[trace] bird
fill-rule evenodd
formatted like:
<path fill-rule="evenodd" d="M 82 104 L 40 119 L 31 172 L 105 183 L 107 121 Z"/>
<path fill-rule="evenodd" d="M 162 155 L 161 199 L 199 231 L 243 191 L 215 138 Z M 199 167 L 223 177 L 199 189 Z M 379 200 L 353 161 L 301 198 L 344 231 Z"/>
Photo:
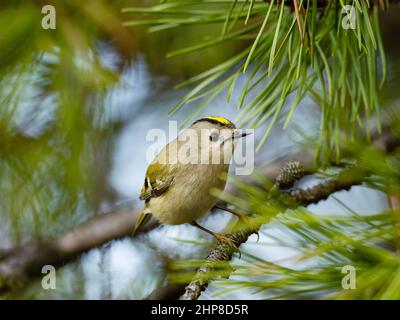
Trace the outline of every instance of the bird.
<path fill-rule="evenodd" d="M 197 120 L 188 128 L 184 130 L 158 153 L 148 167 L 139 198 L 144 201 L 144 208 L 137 221 L 132 235 L 136 236 L 142 227 L 152 216 L 162 224 L 171 225 L 190 224 L 214 236 L 219 241 L 235 247 L 232 240 L 226 236 L 209 230 L 198 224 L 197 220 L 205 216 L 215 205 L 218 199 L 209 192 L 214 189 L 224 190 L 230 162 L 238 139 L 245 137 L 247 133 L 238 129 L 230 120 L 219 116 L 208 116 Z M 230 212 L 241 217 L 241 213 Z"/>

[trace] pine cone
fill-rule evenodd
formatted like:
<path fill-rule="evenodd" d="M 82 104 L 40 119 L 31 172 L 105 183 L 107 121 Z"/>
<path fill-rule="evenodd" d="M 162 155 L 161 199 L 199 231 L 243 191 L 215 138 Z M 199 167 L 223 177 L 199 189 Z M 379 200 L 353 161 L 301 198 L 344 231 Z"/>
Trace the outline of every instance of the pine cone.
<path fill-rule="evenodd" d="M 288 188 L 292 187 L 295 182 L 302 178 L 305 174 L 305 172 L 299 161 L 291 161 L 287 163 L 281 168 L 280 173 L 276 179 L 276 182 L 280 188 Z"/>

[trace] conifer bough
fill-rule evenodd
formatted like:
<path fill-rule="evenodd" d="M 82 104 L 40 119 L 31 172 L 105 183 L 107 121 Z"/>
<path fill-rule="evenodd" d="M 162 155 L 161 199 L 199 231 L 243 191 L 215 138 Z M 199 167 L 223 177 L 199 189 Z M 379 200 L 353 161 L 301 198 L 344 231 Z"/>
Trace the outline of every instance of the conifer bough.
<path fill-rule="evenodd" d="M 398 3 L 399 1 L 367 0 L 341 1 L 317 0 L 219 1 L 183 1 L 172 0 L 165 3 L 139 8 L 127 8 L 122 11 L 141 15 L 123 24 L 128 27 L 147 26 L 153 32 L 175 28 L 204 25 L 221 25 L 221 30 L 209 28 L 204 38 L 198 37 L 197 43 L 188 47 L 175 49 L 166 56 L 171 57 L 189 54 L 231 42 L 241 42 L 240 50 L 230 58 L 181 83 L 176 87 L 191 86 L 189 92 L 171 110 L 171 114 L 197 103 L 187 122 L 196 117 L 201 110 L 221 95 L 226 95 L 226 101 L 230 103 L 233 91 L 239 93 L 236 105 L 240 115 L 233 121 L 240 126 L 255 128 L 265 125 L 264 133 L 258 144 L 258 149 L 265 143 L 275 125 L 289 126 L 296 110 L 305 106 L 300 104 L 306 96 L 311 97 L 320 109 L 321 123 L 317 148 L 317 157 L 324 165 L 331 159 L 339 160 L 342 142 L 362 135 L 368 139 L 371 135 L 371 120 L 376 119 L 379 128 L 381 108 L 379 93 L 386 80 L 387 61 L 379 27 L 379 8 L 386 9 L 389 3 Z M 350 17 L 342 13 L 341 7 L 351 4 L 357 17 L 349 28 L 343 27 L 342 22 Z M 246 72 L 244 81 L 237 80 Z M 289 104 L 289 94 L 294 97 Z"/>

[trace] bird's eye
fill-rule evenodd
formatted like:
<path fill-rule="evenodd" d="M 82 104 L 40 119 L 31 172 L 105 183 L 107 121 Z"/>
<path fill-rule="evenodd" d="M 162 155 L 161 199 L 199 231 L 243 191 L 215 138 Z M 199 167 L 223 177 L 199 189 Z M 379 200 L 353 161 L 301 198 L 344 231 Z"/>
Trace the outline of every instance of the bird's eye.
<path fill-rule="evenodd" d="M 213 142 L 218 141 L 219 137 L 219 134 L 217 132 L 213 132 L 213 134 L 212 132 L 209 138 L 210 140 L 211 141 Z"/>

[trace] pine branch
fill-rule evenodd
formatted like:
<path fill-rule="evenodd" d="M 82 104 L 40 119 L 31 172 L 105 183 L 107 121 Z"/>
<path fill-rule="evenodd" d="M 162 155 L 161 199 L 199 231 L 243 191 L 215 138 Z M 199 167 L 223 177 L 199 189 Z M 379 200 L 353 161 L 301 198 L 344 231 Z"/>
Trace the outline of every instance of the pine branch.
<path fill-rule="evenodd" d="M 354 171 L 354 167 L 348 169 L 344 169 L 337 179 L 325 181 L 311 188 L 303 190 L 301 189 L 294 189 L 287 192 L 282 200 L 292 202 L 291 206 L 306 206 L 326 199 L 335 192 L 343 190 L 349 190 L 354 186 L 361 184 L 368 173 L 362 170 Z M 186 287 L 185 293 L 181 297 L 182 300 L 194 300 L 198 299 L 201 293 L 207 288 L 210 276 L 215 270 L 215 262 L 229 262 L 236 249 L 224 243 L 218 243 L 216 247 L 210 252 L 202 266 L 199 267 L 192 281 Z M 377 138 L 374 142 L 375 147 L 386 152 L 390 152 L 394 150 L 396 145 L 398 146 L 399 142 L 397 138 L 389 134 L 383 134 Z M 225 235 L 234 241 L 237 247 L 246 242 L 249 237 L 259 230 L 247 230 L 231 234 Z M 279 181 L 275 184 L 280 185 Z"/>
<path fill-rule="evenodd" d="M 160 288 L 155 289 L 146 299 L 147 300 L 177 300 L 182 294 L 185 290 L 185 286 L 180 284 L 168 284 Z"/>
<path fill-rule="evenodd" d="M 141 212 L 129 207 L 118 207 L 111 212 L 96 216 L 59 237 L 42 242 L 33 242 L 17 248 L 7 250 L 4 255 L 0 254 L 0 290 L 7 290 L 23 285 L 25 280 L 29 277 L 39 275 L 43 266 L 48 265 L 58 266 L 63 265 L 76 258 L 81 254 L 93 248 L 99 247 L 112 240 L 131 235 L 134 226 Z M 158 223 L 154 221 L 150 221 L 145 227 L 144 231 L 148 231 L 156 227 Z"/>
<path fill-rule="evenodd" d="M 216 261 L 222 262 L 230 260 L 235 250 L 236 249 L 224 243 L 219 243 L 210 253 L 207 257 L 203 265 L 198 269 L 194 278 L 188 285 L 184 294 L 180 299 L 187 300 L 196 300 L 200 296 L 201 292 L 205 290 L 208 285 L 208 276 L 214 269 L 214 265 Z M 361 183 L 362 179 L 357 179 L 353 181 L 349 180 L 345 181 L 337 180 L 332 180 L 321 183 L 309 189 L 304 190 L 298 189 L 293 190 L 287 193 L 288 200 L 294 202 L 299 206 L 301 205 L 306 206 L 313 203 L 316 203 L 329 197 L 329 196 L 337 191 L 350 189 L 353 186 Z M 247 230 L 236 233 L 227 235 L 235 244 L 238 247 L 248 239 L 256 230 Z"/>
<path fill-rule="evenodd" d="M 352 4 L 352 1 L 321 0 L 309 1 L 290 0 L 240 1 L 243 6 L 236 6 L 236 1 L 231 1 L 231 9 L 221 9 L 217 2 L 212 2 L 202 10 L 198 10 L 198 2 L 189 0 L 183 8 L 178 0 L 168 2 L 170 6 L 155 5 L 148 7 L 124 8 L 123 13 L 147 14 L 146 18 L 137 18 L 124 22 L 129 27 L 148 26 L 150 31 L 155 31 L 201 25 L 208 26 L 215 23 L 223 24 L 222 36 L 215 37 L 214 32 L 209 32 L 207 41 L 199 41 L 194 45 L 169 52 L 169 57 L 193 53 L 232 41 L 252 40 L 232 57 L 181 83 L 178 87 L 193 85 L 193 87 L 169 113 L 173 114 L 190 103 L 198 104 L 196 111 L 201 110 L 223 92 L 227 92 L 226 98 L 228 102 L 233 91 L 240 90 L 241 94 L 236 107 L 240 110 L 238 117 L 241 126 L 251 125 L 256 128 L 268 123 L 263 136 L 258 143 L 258 149 L 264 144 L 279 119 L 285 118 L 284 128 L 292 121 L 292 115 L 306 95 L 311 95 L 320 106 L 330 112 L 322 112 L 320 132 L 321 139 L 317 141 L 321 160 L 325 161 L 333 154 L 340 159 L 340 139 L 331 139 L 343 135 L 351 137 L 354 132 L 366 128 L 365 137 L 370 137 L 370 117 L 382 113 L 381 106 L 378 102 L 378 94 L 386 79 L 387 63 L 380 30 L 378 8 L 386 9 L 388 3 L 398 3 L 399 0 L 386 1 L 380 0 L 360 1 L 353 3 L 357 18 L 355 29 L 340 28 L 340 21 L 346 22 L 341 14 L 342 4 Z M 287 114 L 282 110 L 289 95 L 294 92 L 298 93 Z M 248 73 L 247 81 L 239 87 L 237 80 L 244 71 Z M 340 72 L 335 72 L 337 64 L 342 66 Z M 291 9 L 284 11 L 284 5 Z M 345 111 L 346 117 L 342 116 Z"/>
<path fill-rule="evenodd" d="M 31 277 L 39 276 L 43 265 L 50 265 L 57 266 L 64 265 L 77 258 L 83 253 L 95 248 L 103 245 L 112 240 L 128 236 L 130 236 L 140 212 L 128 207 L 118 207 L 108 213 L 99 215 L 67 232 L 59 237 L 41 242 L 32 242 L 20 247 L 0 250 L 0 292 L 9 290 L 13 288 L 17 285 L 21 286 Z M 307 152 L 302 152 L 293 156 L 283 157 L 263 169 L 268 177 L 273 180 L 280 174 L 279 170 L 283 163 L 285 163 L 295 158 L 302 159 L 302 163 L 311 164 L 313 155 Z M 171 299 L 169 287 L 156 289 L 148 299 L 151 299 L 152 296 L 157 297 Z M 158 223 L 152 219 L 144 228 L 142 232 L 147 232 L 157 227 Z M 177 292 L 175 297 L 179 296 L 184 290 Z"/>
<path fill-rule="evenodd" d="M 20 247 L 3 250 L 0 254 L 0 291 L 12 289 L 16 284 L 23 285 L 25 280 L 41 274 L 41 268 L 46 265 L 60 266 L 72 261 L 88 250 L 101 246 L 112 240 L 130 235 L 140 212 L 128 207 L 118 207 L 111 212 L 104 214 L 100 214 L 60 236 L 56 238 L 41 242 L 32 242 Z M 275 180 L 278 176 L 282 164 L 294 159 L 299 159 L 306 169 L 310 168 L 314 155 L 309 152 L 302 152 L 279 159 L 262 169 L 270 180 Z M 387 132 L 375 139 L 374 144 L 378 148 L 387 152 L 393 151 L 399 144 L 398 138 Z M 229 261 L 232 253 L 231 249 L 219 243 L 216 248 L 210 253 L 209 258 L 221 261 Z M 294 191 L 293 197 L 300 201 L 316 201 L 317 193 L 313 188 L 304 193 L 306 191 Z M 350 187 L 345 180 L 340 183 L 325 185 L 325 196 L 332 191 Z M 239 232 L 231 237 L 239 245 L 247 240 L 251 233 Z M 158 225 L 154 220 L 145 226 L 144 232 L 154 229 Z M 205 284 L 203 289 L 194 294 L 198 296 L 207 284 Z M 317 196 L 322 198 L 324 193 Z"/>

